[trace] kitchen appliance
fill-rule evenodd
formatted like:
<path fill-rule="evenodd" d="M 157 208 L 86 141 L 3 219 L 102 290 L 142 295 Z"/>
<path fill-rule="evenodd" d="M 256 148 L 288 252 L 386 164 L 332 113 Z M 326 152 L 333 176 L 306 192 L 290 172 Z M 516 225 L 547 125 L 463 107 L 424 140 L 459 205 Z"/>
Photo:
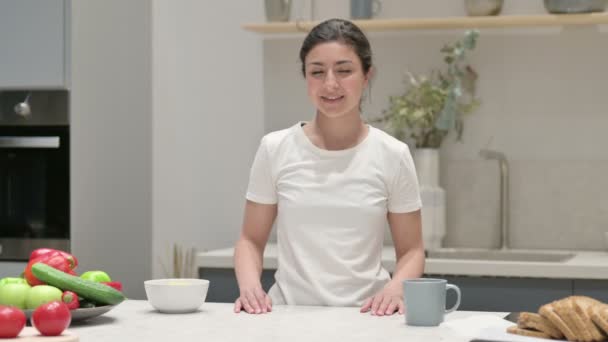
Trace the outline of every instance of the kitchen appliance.
<path fill-rule="evenodd" d="M 35 91 L 26 95 L 20 91 L 0 92 L 0 260 L 20 261 L 27 260 L 32 250 L 41 247 L 55 248 L 69 251 L 70 225 L 69 138 L 68 109 L 68 95 L 66 91 Z M 15 106 L 27 101 L 29 108 L 29 115 L 24 116 L 15 112 Z"/>

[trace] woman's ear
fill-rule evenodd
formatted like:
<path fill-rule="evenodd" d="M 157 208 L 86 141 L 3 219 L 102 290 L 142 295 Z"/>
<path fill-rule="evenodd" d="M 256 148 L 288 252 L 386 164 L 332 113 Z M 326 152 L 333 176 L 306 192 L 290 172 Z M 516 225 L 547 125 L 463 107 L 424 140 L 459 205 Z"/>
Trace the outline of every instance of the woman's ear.
<path fill-rule="evenodd" d="M 376 74 L 376 68 L 372 65 L 368 71 L 365 77 L 367 82 L 371 81 Z"/>

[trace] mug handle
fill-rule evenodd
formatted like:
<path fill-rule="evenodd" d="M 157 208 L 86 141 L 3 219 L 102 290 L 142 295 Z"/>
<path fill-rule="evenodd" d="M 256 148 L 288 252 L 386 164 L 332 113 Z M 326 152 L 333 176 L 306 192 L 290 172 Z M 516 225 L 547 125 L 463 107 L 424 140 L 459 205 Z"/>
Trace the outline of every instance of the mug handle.
<path fill-rule="evenodd" d="M 457 295 L 456 303 L 455 304 L 452 308 L 448 309 L 445 310 L 445 313 L 449 313 L 456 310 L 459 306 L 461 301 L 461 292 L 458 286 L 451 284 L 447 284 L 446 287 L 446 291 L 451 289 L 455 291 Z"/>
<path fill-rule="evenodd" d="M 377 0 L 373 0 L 373 6 L 375 6 L 375 7 L 372 11 L 372 15 L 375 16 L 379 14 L 382 8 L 382 5 L 381 1 Z"/>

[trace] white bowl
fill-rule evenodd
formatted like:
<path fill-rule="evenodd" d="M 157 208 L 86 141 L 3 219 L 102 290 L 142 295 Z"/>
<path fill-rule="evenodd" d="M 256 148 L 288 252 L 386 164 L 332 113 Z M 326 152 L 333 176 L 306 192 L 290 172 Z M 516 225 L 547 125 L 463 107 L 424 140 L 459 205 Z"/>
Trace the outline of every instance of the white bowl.
<path fill-rule="evenodd" d="M 209 285 L 209 281 L 204 279 L 193 279 L 177 278 L 175 279 L 162 279 L 148 280 L 144 282 L 145 290 L 149 303 L 157 310 L 164 313 L 185 313 L 197 311 L 205 301 Z"/>

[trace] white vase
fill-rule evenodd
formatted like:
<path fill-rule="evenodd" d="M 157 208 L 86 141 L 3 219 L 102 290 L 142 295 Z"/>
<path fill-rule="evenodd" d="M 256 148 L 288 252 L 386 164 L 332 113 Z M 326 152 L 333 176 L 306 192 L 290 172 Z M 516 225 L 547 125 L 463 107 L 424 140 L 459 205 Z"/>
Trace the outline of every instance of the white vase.
<path fill-rule="evenodd" d="M 417 175 L 420 187 L 420 191 L 423 209 L 421 210 L 423 239 L 426 250 L 435 250 L 441 248 L 443 239 L 446 232 L 446 197 L 445 190 L 439 186 L 439 172 L 440 166 L 438 149 L 426 148 L 415 150 L 413 154 L 414 163 L 416 167 Z"/>
<path fill-rule="evenodd" d="M 438 149 L 430 148 L 418 148 L 413 152 L 413 157 L 416 168 L 419 184 L 430 186 L 439 186 L 439 153 Z"/>

